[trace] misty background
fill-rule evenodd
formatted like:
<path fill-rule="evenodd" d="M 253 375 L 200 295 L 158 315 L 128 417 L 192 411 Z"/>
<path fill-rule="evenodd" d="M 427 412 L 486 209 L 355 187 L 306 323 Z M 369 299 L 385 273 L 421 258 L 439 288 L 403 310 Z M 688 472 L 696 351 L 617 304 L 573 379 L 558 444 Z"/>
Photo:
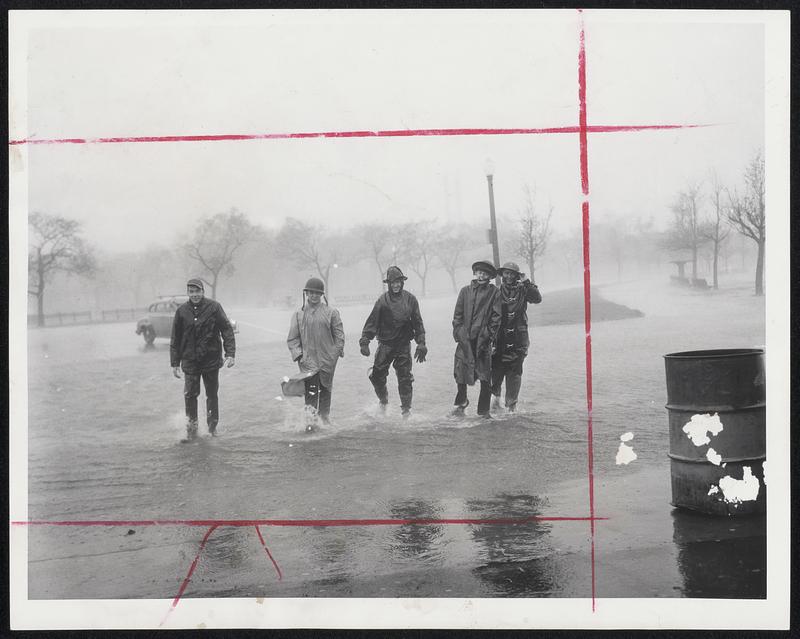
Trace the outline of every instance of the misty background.
<path fill-rule="evenodd" d="M 326 276 L 333 304 L 374 297 L 382 288 L 380 273 L 394 262 L 409 276 L 407 287 L 420 296 L 448 295 L 471 279 L 470 263 L 491 257 L 486 172 L 492 166 L 501 262 L 514 259 L 529 273 L 528 257 L 519 245 L 526 219 L 538 244 L 534 278 L 544 291 L 583 284 L 578 138 L 577 134 L 491 136 L 277 140 L 225 142 L 28 145 L 30 214 L 72 221 L 85 263 L 54 271 L 45 278 L 44 314 L 144 307 L 157 296 L 182 293 L 189 276 L 215 277 L 191 249 L 205 225 L 234 217 L 243 223 L 243 240 L 217 275 L 216 298 L 228 306 L 279 306 L 299 304 L 302 285 L 309 276 Z M 578 118 L 577 86 L 578 16 L 576 12 L 477 12 L 393 12 L 390 20 L 379 12 L 265 12 L 222 20 L 214 28 L 187 20 L 173 27 L 142 15 L 132 22 L 111 16 L 103 28 L 76 24 L 32 31 L 29 39 L 27 125 L 30 139 L 148 135 L 243 134 L 419 128 L 575 126 Z M 696 260 L 690 276 L 712 282 L 715 251 L 720 285 L 754 278 L 759 245 L 727 223 L 735 200 L 747 192 L 746 171 L 764 148 L 764 28 L 731 20 L 718 23 L 619 20 L 609 13 L 587 12 L 586 23 L 588 125 L 697 124 L 702 128 L 589 135 L 592 283 L 677 275 L 675 260 Z M 731 232 L 719 241 L 678 239 L 686 194 L 692 195 L 694 227 L 720 220 Z M 317 249 L 316 261 L 296 249 L 312 243 Z M 37 313 L 37 294 L 29 295 L 29 314 Z M 29 248 L 37 241 L 29 227 Z"/>

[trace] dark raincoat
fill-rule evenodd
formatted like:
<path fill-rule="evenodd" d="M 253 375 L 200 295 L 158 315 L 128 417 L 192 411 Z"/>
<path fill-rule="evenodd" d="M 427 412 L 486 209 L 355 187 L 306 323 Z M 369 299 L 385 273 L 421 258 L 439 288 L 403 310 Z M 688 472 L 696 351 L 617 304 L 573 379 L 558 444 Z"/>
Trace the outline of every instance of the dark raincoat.
<path fill-rule="evenodd" d="M 188 300 L 177 309 L 173 322 L 170 345 L 170 358 L 172 367 L 181 366 L 185 372 L 197 372 L 221 367 L 223 363 L 223 348 L 225 357 L 235 357 L 235 339 L 233 329 L 221 305 L 214 300 L 203 298 L 196 307 Z"/>
<path fill-rule="evenodd" d="M 454 376 L 457 384 L 473 385 L 477 380 L 491 382 L 491 362 L 492 348 L 500 323 L 500 313 L 499 306 L 496 302 L 499 290 L 490 282 L 479 286 L 476 279 L 471 284 L 462 288 L 457 299 L 453 317 L 453 336 L 457 344 L 454 361 Z"/>
<path fill-rule="evenodd" d="M 408 343 L 413 339 L 419 344 L 425 344 L 425 331 L 417 299 L 414 295 L 402 289 L 396 296 L 390 291 L 381 295 L 375 303 L 371 312 L 365 323 L 360 341 L 361 345 L 368 344 L 376 336 L 380 343 L 394 346 Z"/>
<path fill-rule="evenodd" d="M 501 285 L 497 299 L 501 309 L 501 324 L 496 343 L 496 351 L 502 361 L 507 362 L 523 359 L 527 356 L 529 345 L 527 310 L 527 305 L 531 303 L 536 304 L 541 302 L 542 298 L 538 288 L 528 280 L 513 286 Z"/>

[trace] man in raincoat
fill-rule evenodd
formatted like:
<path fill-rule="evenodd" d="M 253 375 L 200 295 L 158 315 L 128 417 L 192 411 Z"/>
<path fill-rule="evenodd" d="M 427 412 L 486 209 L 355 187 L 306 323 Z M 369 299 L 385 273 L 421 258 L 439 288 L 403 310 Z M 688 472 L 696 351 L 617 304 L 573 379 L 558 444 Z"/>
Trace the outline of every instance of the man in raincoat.
<path fill-rule="evenodd" d="M 453 317 L 453 335 L 457 344 L 454 361 L 454 375 L 457 385 L 454 414 L 462 414 L 469 403 L 467 396 L 467 385 L 474 385 L 476 380 L 480 381 L 480 390 L 477 411 L 479 415 L 490 418 L 491 382 L 491 360 L 493 344 L 500 324 L 499 308 L 496 302 L 498 290 L 490 280 L 496 276 L 496 269 L 490 261 L 478 261 L 471 266 L 475 277 L 470 284 L 461 289 L 456 304 Z"/>
<path fill-rule="evenodd" d="M 342 322 L 338 311 L 327 304 L 327 299 L 323 305 L 321 300 L 324 295 L 324 283 L 318 278 L 309 278 L 304 289 L 304 302 L 301 308 L 293 314 L 290 324 L 287 344 L 293 360 L 298 362 L 300 370 L 304 377 L 305 395 L 305 404 L 312 417 L 316 415 L 323 424 L 329 423 L 333 379 L 338 358 L 343 357 L 345 339 Z M 313 424 L 307 423 L 307 430 L 313 430 Z"/>
<path fill-rule="evenodd" d="M 188 300 L 177 309 L 173 321 L 170 345 L 170 358 L 174 377 L 181 378 L 181 368 L 184 375 L 184 390 L 187 436 L 186 442 L 197 437 L 198 421 L 197 399 L 199 395 L 201 378 L 205 388 L 207 412 L 207 425 L 210 435 L 215 436 L 219 418 L 218 397 L 219 371 L 222 366 L 233 367 L 235 362 L 235 343 L 234 330 L 221 305 L 214 300 L 205 298 L 203 282 L 199 279 L 190 279 L 187 283 Z"/>
<path fill-rule="evenodd" d="M 421 363 L 425 361 L 427 350 L 425 342 L 425 331 L 417 299 L 414 295 L 404 290 L 404 281 L 408 279 L 397 266 L 389 266 L 384 283 L 388 284 L 388 291 L 378 298 L 364 326 L 359 344 L 362 355 L 370 356 L 369 342 L 377 336 L 379 344 L 369 378 L 373 386 L 383 411 L 388 403 L 387 380 L 390 367 L 393 363 L 396 372 L 402 414 L 407 417 L 411 410 L 413 387 L 412 363 L 410 342 L 413 338 L 417 344 L 414 355 L 417 362 Z"/>
<path fill-rule="evenodd" d="M 543 300 L 538 287 L 523 274 L 515 262 L 507 262 L 499 270 L 501 281 L 498 298 L 501 311 L 501 322 L 496 343 L 496 349 L 492 359 L 492 392 L 494 396 L 493 408 L 499 409 L 501 391 L 504 378 L 506 383 L 505 402 L 506 409 L 511 412 L 515 411 L 521 384 L 522 368 L 524 360 L 528 353 L 529 343 L 527 308 L 529 303 L 538 304 Z"/>

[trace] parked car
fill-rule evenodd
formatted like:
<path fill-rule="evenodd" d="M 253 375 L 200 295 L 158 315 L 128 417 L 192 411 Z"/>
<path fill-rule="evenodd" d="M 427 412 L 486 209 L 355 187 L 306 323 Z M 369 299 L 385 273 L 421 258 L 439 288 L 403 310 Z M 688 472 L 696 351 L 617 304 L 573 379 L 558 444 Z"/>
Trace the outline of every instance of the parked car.
<path fill-rule="evenodd" d="M 137 322 L 136 335 L 142 335 L 146 344 L 152 344 L 156 338 L 170 338 L 175 313 L 179 306 L 189 300 L 188 295 L 161 296 L 148 306 L 147 314 Z M 235 334 L 239 332 L 237 320 L 230 319 Z"/>

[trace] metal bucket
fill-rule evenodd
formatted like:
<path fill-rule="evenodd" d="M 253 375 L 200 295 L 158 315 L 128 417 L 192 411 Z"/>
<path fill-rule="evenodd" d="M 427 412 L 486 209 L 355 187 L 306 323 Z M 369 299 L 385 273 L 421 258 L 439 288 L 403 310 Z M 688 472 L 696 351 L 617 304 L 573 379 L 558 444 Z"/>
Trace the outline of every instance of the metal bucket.
<path fill-rule="evenodd" d="M 711 514 L 724 515 L 763 513 L 766 509 L 766 486 L 763 480 L 763 466 L 766 456 L 764 349 L 723 349 L 674 353 L 665 355 L 669 423 L 672 496 L 672 505 Z"/>

